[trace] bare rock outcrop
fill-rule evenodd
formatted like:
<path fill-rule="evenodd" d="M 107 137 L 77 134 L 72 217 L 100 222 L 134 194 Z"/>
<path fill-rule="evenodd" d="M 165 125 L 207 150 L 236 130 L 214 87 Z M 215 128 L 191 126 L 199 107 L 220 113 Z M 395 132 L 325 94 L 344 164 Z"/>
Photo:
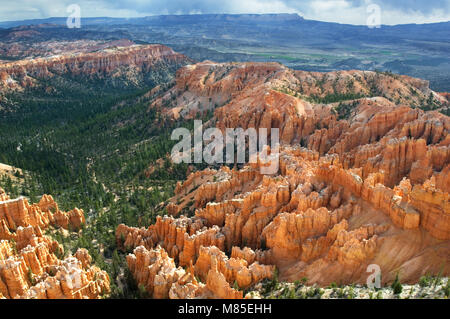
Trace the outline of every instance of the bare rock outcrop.
<path fill-rule="evenodd" d="M 232 285 L 235 283 L 241 288 L 247 288 L 254 284 L 259 282 L 264 279 L 271 278 L 274 271 L 274 266 L 260 265 L 257 260 L 251 263 L 251 264 L 245 259 L 237 257 L 228 258 L 223 251 L 214 246 L 208 247 L 201 247 L 199 256 L 194 266 L 195 273 L 199 278 L 205 280 L 209 272 L 212 268 L 214 264 L 216 264 L 217 270 L 224 275 L 226 281 Z"/>
<path fill-rule="evenodd" d="M 94 79 L 99 77 L 108 80 L 108 77 L 115 78 L 119 76 L 123 76 L 127 77 L 133 73 L 145 73 L 155 66 L 163 67 L 164 65 L 181 66 L 190 62 L 190 60 L 184 56 L 163 45 L 128 45 L 112 49 L 109 48 L 95 52 L 84 52 L 73 54 L 63 54 L 59 56 L 21 60 L 7 63 L 3 63 L 0 67 L 0 87 L 6 90 L 21 90 L 38 85 L 40 81 L 49 79 L 66 74 L 70 74 L 74 76 L 82 76 Z M 137 79 L 130 78 L 130 82 Z"/>
<path fill-rule="evenodd" d="M 29 226 L 45 228 L 51 225 L 68 229 L 70 227 L 77 229 L 81 228 L 85 221 L 83 210 L 75 209 L 69 212 L 64 212 L 59 210 L 58 206 L 52 197 L 48 195 L 44 195 L 38 204 L 29 204 L 27 198 L 21 197 L 0 202 L 0 220 L 3 220 L 6 227 L 14 230 L 21 226 L 25 227 Z"/>
<path fill-rule="evenodd" d="M 446 97 L 431 91 L 427 81 L 385 73 L 364 71 L 343 71 L 326 73 L 294 71 L 275 63 L 217 63 L 206 62 L 182 67 L 177 74 L 176 85 L 154 100 L 150 107 L 160 110 L 167 119 L 192 118 L 214 109 L 214 117 L 210 122 L 223 131 L 229 128 L 278 128 L 280 133 L 279 172 L 265 176 L 260 172 L 263 164 L 259 161 L 231 169 L 227 167 L 192 172 L 185 182 L 179 182 L 168 207 L 171 217 L 158 218 L 157 223 L 146 229 L 129 228 L 121 224 L 116 233 L 119 244 L 130 249 L 142 245 L 150 250 L 161 244 L 176 265 L 190 267 L 191 275 L 172 284 L 168 295 L 195 298 L 200 284 L 191 279 L 196 274 L 211 288 L 216 285 L 215 296 L 229 296 L 235 294 L 222 282 L 247 287 L 268 277 L 275 265 L 282 279 L 293 281 L 305 277 L 318 284 L 365 282 L 367 264 L 376 263 L 382 268 L 383 280 L 392 280 L 396 271 L 403 271 L 407 280 L 416 281 L 424 274 L 424 269 L 435 270 L 435 265 L 448 263 L 449 255 L 442 250 L 449 242 L 450 124 L 449 117 L 434 111 L 426 112 L 416 107 L 428 99 L 442 106 L 449 105 Z M 194 217 L 177 216 L 186 209 L 194 213 Z M 450 266 L 443 269 L 444 276 L 450 274 Z M 330 103 L 326 102 L 341 96 L 341 101 Z"/>
<path fill-rule="evenodd" d="M 7 198 L 0 203 L 0 293 L 4 298 L 49 299 L 71 299 L 98 298 L 109 293 L 110 286 L 108 274 L 95 266 L 91 266 L 91 258 L 86 249 L 81 249 L 76 252 L 74 257 L 61 258 L 64 254 L 62 246 L 56 241 L 44 235 L 41 230 L 51 225 L 69 228 L 69 227 L 78 228 L 84 223 L 84 215 L 82 210 L 75 209 L 69 213 L 65 213 L 59 210 L 58 206 L 51 196 L 44 196 L 39 203 L 30 205 L 24 197 L 14 200 Z"/>
<path fill-rule="evenodd" d="M 134 251 L 134 253 L 127 256 L 127 261 L 129 268 L 137 282 L 141 286 L 147 291 L 150 297 L 158 299 L 167 298 L 175 299 L 194 298 L 221 298 L 232 299 L 243 298 L 242 292 L 237 291 L 230 287 L 223 274 L 217 270 L 217 264 L 214 263 L 211 269 L 207 271 L 206 283 L 199 282 L 191 272 L 187 272 L 181 267 L 177 268 L 173 259 L 169 257 L 166 251 L 159 246 L 155 249 L 147 250 L 144 246 L 139 246 Z"/>

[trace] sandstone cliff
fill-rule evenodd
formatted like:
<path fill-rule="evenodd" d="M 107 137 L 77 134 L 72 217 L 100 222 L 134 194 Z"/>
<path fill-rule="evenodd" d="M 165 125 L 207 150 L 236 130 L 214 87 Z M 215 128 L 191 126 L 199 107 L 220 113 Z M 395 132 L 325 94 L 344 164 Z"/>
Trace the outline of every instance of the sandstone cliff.
<path fill-rule="evenodd" d="M 175 69 L 190 62 L 190 60 L 184 56 L 175 52 L 171 49 L 162 45 L 129 45 L 122 47 L 110 48 L 106 48 L 97 52 L 65 53 L 59 55 L 47 57 L 22 60 L 0 64 L 0 88 L 4 90 L 21 90 L 39 85 L 44 81 L 63 75 L 69 75 L 72 77 L 77 77 L 81 76 L 87 79 L 100 79 L 114 83 L 114 79 L 123 78 L 131 84 L 138 85 L 153 68 L 163 69 L 167 67 Z"/>

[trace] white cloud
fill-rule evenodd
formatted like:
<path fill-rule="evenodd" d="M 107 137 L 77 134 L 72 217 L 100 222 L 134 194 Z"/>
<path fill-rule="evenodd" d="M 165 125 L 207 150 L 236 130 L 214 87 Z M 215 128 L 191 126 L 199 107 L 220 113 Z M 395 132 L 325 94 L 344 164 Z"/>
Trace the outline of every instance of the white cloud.
<path fill-rule="evenodd" d="M 259 14 L 266 13 L 299 13 L 298 9 L 290 7 L 282 1 L 272 1 L 250 0 L 233 0 L 229 1 L 230 5 L 230 9 L 228 13 L 261 13 Z"/>
<path fill-rule="evenodd" d="M 401 8 L 396 8 L 393 2 L 388 5 L 380 2 L 368 0 L 361 1 L 357 3 L 345 0 L 314 0 L 310 2 L 305 11 L 305 18 L 330 22 L 334 22 L 350 24 L 364 25 L 368 17 L 367 7 L 371 4 L 375 4 L 379 3 L 381 10 L 381 24 L 389 25 L 413 23 L 426 23 L 450 21 L 450 12 L 445 8 L 439 8 L 423 10 L 415 9 L 411 6 L 401 6 Z"/>
<path fill-rule="evenodd" d="M 350 7 L 350 5 L 347 1 L 343 0 L 332 0 L 328 1 L 324 0 L 315 0 L 310 3 L 310 7 L 315 11 L 317 12 L 324 11 L 332 11 L 346 9 Z"/>

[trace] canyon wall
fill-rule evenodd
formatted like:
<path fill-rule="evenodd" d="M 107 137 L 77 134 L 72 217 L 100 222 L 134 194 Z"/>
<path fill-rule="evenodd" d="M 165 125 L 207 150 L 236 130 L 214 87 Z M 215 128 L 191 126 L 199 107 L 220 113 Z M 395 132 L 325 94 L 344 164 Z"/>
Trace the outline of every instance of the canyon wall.
<path fill-rule="evenodd" d="M 150 71 L 163 71 L 169 68 L 175 70 L 179 67 L 190 62 L 188 58 L 163 45 L 128 45 L 123 47 L 106 48 L 96 52 L 64 53 L 54 56 L 22 60 L 0 64 L 0 89 L 5 91 L 12 90 L 21 90 L 43 84 L 42 81 L 46 81 L 60 77 L 80 78 L 92 80 L 102 80 L 115 85 L 114 79 L 120 79 L 122 84 L 138 85 L 145 80 Z"/>

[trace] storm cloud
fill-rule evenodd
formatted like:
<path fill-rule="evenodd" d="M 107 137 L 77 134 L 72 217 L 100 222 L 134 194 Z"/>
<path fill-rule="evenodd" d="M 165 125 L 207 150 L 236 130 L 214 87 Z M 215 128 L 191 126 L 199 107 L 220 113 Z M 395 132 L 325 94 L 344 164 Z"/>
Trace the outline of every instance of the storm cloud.
<path fill-rule="evenodd" d="M 120 0 L 115 1 L 99 0 L 0 0 L 0 21 L 10 20 L 35 19 L 67 15 L 67 7 L 74 3 L 80 5 L 84 17 L 104 16 L 119 17 L 139 17 L 151 15 L 170 14 L 228 13 L 297 13 L 309 19 L 355 24 L 364 24 L 367 18 L 367 7 L 371 4 L 379 5 L 382 13 L 382 24 L 414 23 L 425 23 L 445 21 L 450 21 L 450 0 L 228 0 L 224 1 L 210 0 Z"/>

